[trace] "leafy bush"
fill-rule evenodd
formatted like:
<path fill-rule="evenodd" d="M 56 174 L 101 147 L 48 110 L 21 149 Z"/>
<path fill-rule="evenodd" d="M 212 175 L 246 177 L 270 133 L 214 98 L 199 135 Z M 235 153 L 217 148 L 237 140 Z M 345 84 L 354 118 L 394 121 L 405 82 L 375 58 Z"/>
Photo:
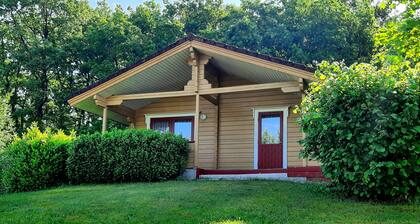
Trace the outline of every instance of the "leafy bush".
<path fill-rule="evenodd" d="M 45 132 L 41 132 L 36 126 L 32 126 L 21 138 L 16 138 L 5 150 L 1 157 L 3 161 L 2 184 L 5 190 L 9 192 L 28 191 L 36 190 L 67 182 L 66 171 L 65 167 L 69 149 L 75 135 L 66 135 L 61 131 L 54 133 L 47 129 Z"/>
<path fill-rule="evenodd" d="M 186 165 L 188 156 L 188 142 L 180 136 L 175 136 L 169 133 L 163 134 L 150 130 L 143 130 L 128 129 L 124 130 L 115 130 L 102 134 L 98 133 L 86 135 L 82 135 L 76 139 L 67 164 L 68 171 L 68 175 L 72 183 L 98 183 L 121 182 L 154 181 L 164 180 L 177 177 L 182 172 Z"/>
<path fill-rule="evenodd" d="M 420 191 L 420 108 L 420 80 L 418 68 L 401 70 L 401 67 L 387 67 L 379 70 L 368 64 L 354 65 L 348 68 L 337 63 L 331 64 L 323 62 L 316 74 L 319 80 L 311 84 L 310 91 L 301 104 L 301 125 L 306 135 L 302 143 L 304 147 L 302 155 L 307 158 L 315 159 L 321 162 L 324 175 L 332 180 L 333 184 L 339 189 L 349 194 L 363 198 L 385 200 L 405 200 L 415 197 Z"/>

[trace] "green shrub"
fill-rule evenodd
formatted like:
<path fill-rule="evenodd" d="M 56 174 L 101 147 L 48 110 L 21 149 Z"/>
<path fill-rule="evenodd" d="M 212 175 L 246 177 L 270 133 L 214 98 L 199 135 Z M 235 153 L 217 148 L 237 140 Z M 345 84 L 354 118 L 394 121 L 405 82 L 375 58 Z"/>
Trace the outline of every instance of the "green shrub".
<path fill-rule="evenodd" d="M 311 84 L 310 91 L 303 101 L 301 107 L 301 119 L 300 123 L 305 133 L 305 138 L 302 142 L 304 148 L 302 156 L 320 161 L 324 175 L 332 180 L 337 189 L 362 198 L 384 200 L 405 200 L 415 197 L 420 191 L 420 116 L 420 80 L 418 68 L 403 71 L 396 67 L 390 67 L 379 70 L 373 66 L 366 64 L 354 65 L 348 68 L 337 63 L 331 64 L 324 62 L 316 73 L 319 80 Z"/>
<path fill-rule="evenodd" d="M 17 138 L 6 148 L 1 157 L 3 169 L 2 174 L 2 184 L 5 190 L 9 192 L 29 191 L 41 189 L 59 184 L 68 182 L 65 168 L 68 155 L 68 149 L 70 148 L 74 135 L 65 135 L 61 130 L 53 134 L 49 129 L 42 133 L 37 127 L 33 126 L 20 138 Z"/>
<path fill-rule="evenodd" d="M 0 193 L 2 193 L 6 191 L 4 184 L 2 178 L 3 180 L 3 171 L 6 163 L 4 162 L 6 161 L 5 158 L 3 150 L 1 150 L 0 153 Z"/>
<path fill-rule="evenodd" d="M 150 130 L 143 130 L 128 129 L 124 130 L 115 130 L 102 134 L 98 133 L 79 136 L 75 141 L 67 163 L 68 175 L 72 183 L 99 183 L 122 182 L 157 181 L 169 179 L 177 177 L 183 170 L 187 164 L 189 146 L 187 140 L 179 136 L 175 136 L 169 133 L 163 134 Z"/>

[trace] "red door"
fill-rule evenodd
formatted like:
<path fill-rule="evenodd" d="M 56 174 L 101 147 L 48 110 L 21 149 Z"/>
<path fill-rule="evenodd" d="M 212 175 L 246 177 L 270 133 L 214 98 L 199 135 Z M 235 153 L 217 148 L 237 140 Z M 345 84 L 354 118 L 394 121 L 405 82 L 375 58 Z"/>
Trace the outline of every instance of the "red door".
<path fill-rule="evenodd" d="M 258 168 L 263 169 L 282 168 L 283 150 L 282 151 L 283 135 L 282 131 L 283 129 L 283 112 L 260 112 L 258 116 Z"/>

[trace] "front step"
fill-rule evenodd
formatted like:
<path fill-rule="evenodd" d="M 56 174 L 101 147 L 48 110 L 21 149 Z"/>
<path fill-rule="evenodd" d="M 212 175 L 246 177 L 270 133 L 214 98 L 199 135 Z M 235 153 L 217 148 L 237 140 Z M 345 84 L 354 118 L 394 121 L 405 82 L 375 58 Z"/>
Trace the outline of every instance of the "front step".
<path fill-rule="evenodd" d="M 212 180 L 282 180 L 298 182 L 302 182 L 306 181 L 306 177 L 288 177 L 286 173 L 263 173 L 261 174 L 221 174 L 201 175 L 200 174 L 199 179 Z"/>

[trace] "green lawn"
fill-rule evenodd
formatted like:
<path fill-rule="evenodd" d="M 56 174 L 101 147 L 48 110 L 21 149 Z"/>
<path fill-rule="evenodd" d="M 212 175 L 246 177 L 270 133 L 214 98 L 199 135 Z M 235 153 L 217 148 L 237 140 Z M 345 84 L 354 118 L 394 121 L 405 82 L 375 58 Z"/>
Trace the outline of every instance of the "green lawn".
<path fill-rule="evenodd" d="M 319 192 L 313 184 L 306 184 L 272 181 L 171 181 L 162 183 L 68 186 L 35 192 L 8 194 L 0 195 L 0 223 L 151 223 L 418 223 L 420 219 L 420 203 L 400 205 L 370 203 L 338 198 L 328 194 Z"/>

